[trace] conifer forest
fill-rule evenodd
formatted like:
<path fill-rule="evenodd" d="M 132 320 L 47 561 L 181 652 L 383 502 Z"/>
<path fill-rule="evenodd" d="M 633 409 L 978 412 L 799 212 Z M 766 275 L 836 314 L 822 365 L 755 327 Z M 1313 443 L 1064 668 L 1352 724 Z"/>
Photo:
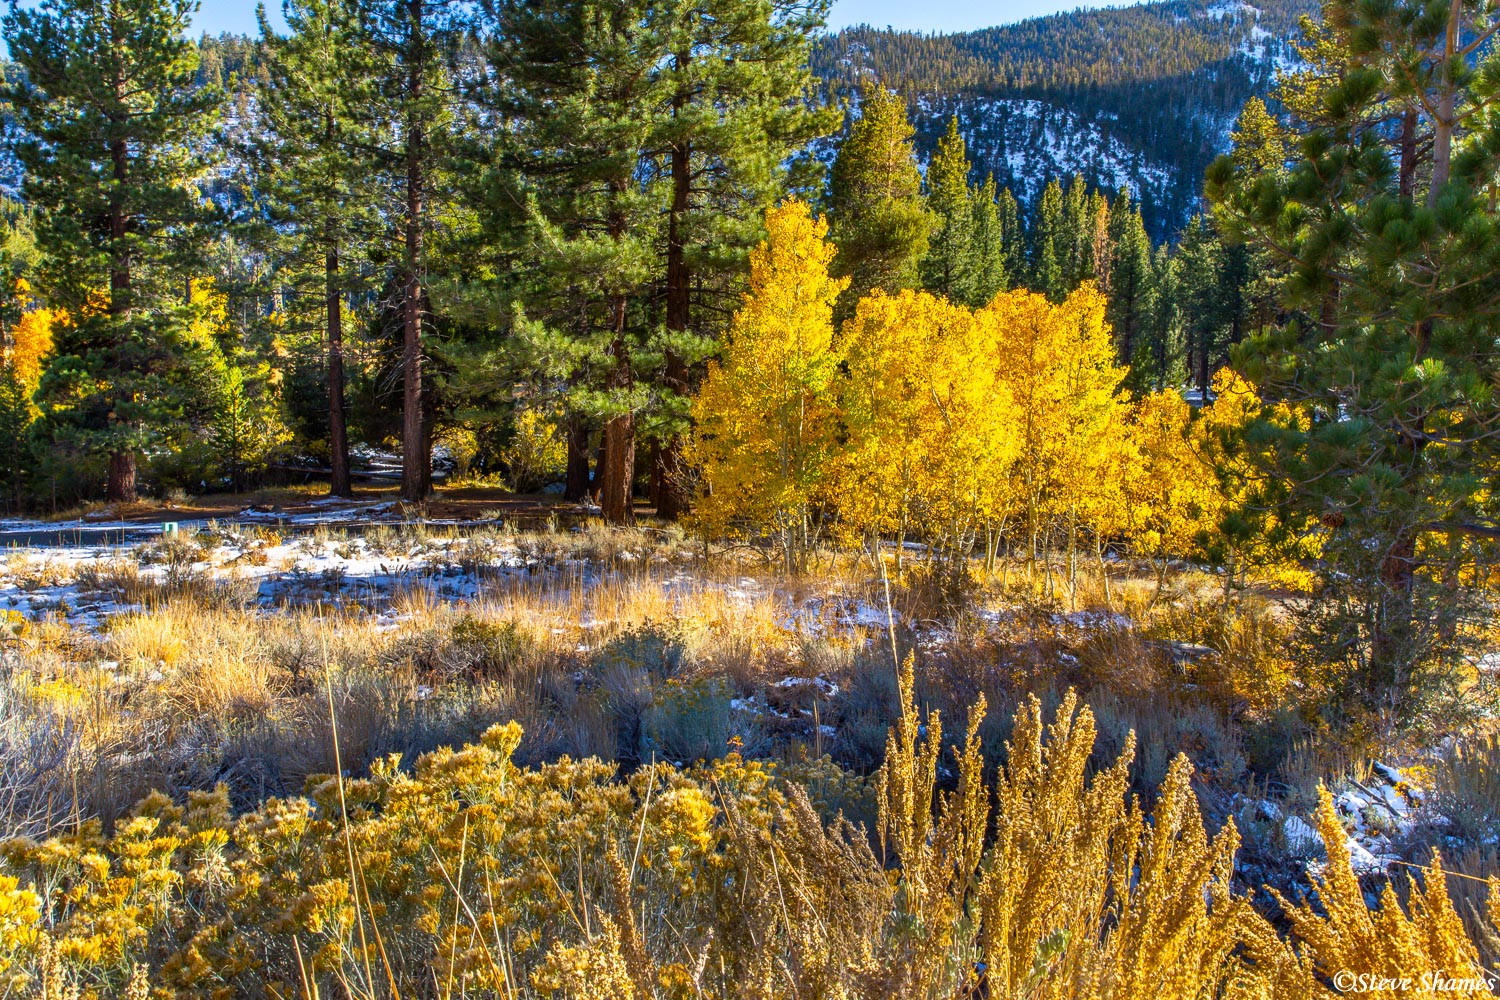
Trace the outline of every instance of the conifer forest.
<path fill-rule="evenodd" d="M 961 33 L 830 26 L 831 0 L 276 0 L 250 35 L 198 31 L 196 0 L 7 0 L 0 31 L 0 1000 L 399 1000 L 1331 1000 L 1339 996 L 1500 998 L 1500 6 L 1487 0 L 1171 0 L 1061 13 Z"/>

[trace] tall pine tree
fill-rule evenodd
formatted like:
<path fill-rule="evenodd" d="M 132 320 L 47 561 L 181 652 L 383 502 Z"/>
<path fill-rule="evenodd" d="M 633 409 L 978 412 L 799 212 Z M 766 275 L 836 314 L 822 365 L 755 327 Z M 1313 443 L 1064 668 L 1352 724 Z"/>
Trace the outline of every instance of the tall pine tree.
<path fill-rule="evenodd" d="M 107 498 L 118 502 L 137 499 L 137 455 L 162 433 L 194 386 L 192 362 L 196 347 L 183 329 L 183 266 L 190 266 L 202 247 L 201 222 L 209 209 L 195 182 L 209 166 L 208 138 L 215 126 L 221 93 L 197 84 L 198 50 L 184 35 L 196 4 L 189 0 L 46 0 L 35 10 L 13 6 L 3 25 L 11 56 L 26 72 L 4 89 L 21 133 L 13 148 L 25 171 L 24 198 L 38 213 L 37 239 L 48 257 L 43 276 L 49 299 L 70 314 L 38 391 L 61 442 L 108 457 Z"/>
<path fill-rule="evenodd" d="M 806 66 L 810 46 L 826 15 L 827 1 L 779 0 L 670 0 L 657 6 L 672 27 L 665 40 L 662 92 L 670 104 L 643 152 L 669 180 L 661 266 L 662 332 L 649 354 L 662 358 L 646 428 L 652 440 L 652 496 L 660 516 L 673 520 L 686 511 L 692 490 L 688 472 L 680 460 L 681 437 L 687 428 L 690 367 L 711 353 L 742 288 L 750 250 L 761 237 L 763 212 L 787 189 L 790 162 L 811 140 L 836 128 L 838 112 L 809 100 L 814 82 Z"/>
<path fill-rule="evenodd" d="M 451 161 L 458 95 L 454 74 L 455 55 L 466 25 L 467 7 L 456 0 L 358 0 L 360 34 L 357 43 L 368 46 L 369 101 L 353 120 L 354 127 L 368 138 L 367 150 L 373 157 L 399 255 L 395 263 L 401 337 L 402 424 L 402 498 L 410 503 L 425 499 L 432 491 L 432 433 L 431 392 L 425 372 L 425 328 L 432 324 L 429 270 L 435 255 L 430 239 L 451 206 L 452 184 L 444 174 Z"/>
<path fill-rule="evenodd" d="M 1500 58 L 1491 42 L 1500 24 L 1495 8 L 1472 0 L 1365 4 L 1328 0 L 1305 77 L 1314 100 L 1293 99 L 1296 159 L 1286 171 L 1269 170 L 1256 114 L 1243 117 L 1238 154 L 1217 160 L 1206 185 L 1218 217 L 1232 235 L 1285 260 L 1284 317 L 1250 341 L 1238 359 L 1264 392 L 1295 404 L 1306 420 L 1258 429 L 1275 445 L 1266 482 L 1278 484 L 1285 495 L 1270 498 L 1322 526 L 1325 585 L 1310 606 L 1304 631 L 1339 668 L 1348 707 L 1382 739 L 1420 720 L 1422 707 L 1464 670 L 1467 635 L 1462 616 L 1478 597 L 1468 582 L 1487 541 L 1500 536 L 1500 513 L 1488 484 L 1500 435 L 1494 329 L 1500 321 L 1500 221 L 1493 190 L 1500 159 L 1500 119 L 1495 115 Z"/>
<path fill-rule="evenodd" d="M 958 121 L 954 115 L 929 162 L 926 175 L 927 204 L 935 220 L 930 246 L 922 262 L 921 275 L 923 288 L 958 303 L 974 304 L 976 278 L 975 216 L 969 182 L 970 165 Z"/>
<path fill-rule="evenodd" d="M 1030 232 L 1029 259 L 1030 287 L 1056 302 L 1061 301 L 1067 294 L 1065 263 L 1067 259 L 1069 240 L 1064 224 L 1064 196 L 1061 184 L 1054 178 L 1045 187 L 1038 205 Z"/>
<path fill-rule="evenodd" d="M 832 237 L 839 250 L 833 273 L 851 279 L 839 302 L 839 316 L 847 316 L 859 300 L 876 288 L 893 293 L 918 284 L 918 267 L 929 246 L 933 221 L 921 194 L 922 180 L 912 146 L 913 129 L 901 97 L 876 84 L 865 92 L 860 113 L 840 147 L 831 172 L 828 202 Z"/>
<path fill-rule="evenodd" d="M 1152 249 L 1138 206 L 1122 193 L 1110 208 L 1108 222 L 1112 247 L 1109 268 L 1107 318 L 1113 330 L 1122 364 L 1131 364 L 1155 306 L 1154 271 Z"/>
<path fill-rule="evenodd" d="M 615 524 L 632 522 L 637 416 L 649 403 L 650 383 L 640 375 L 656 363 L 648 354 L 654 329 L 642 301 L 658 273 L 670 173 L 657 170 L 645 154 L 661 136 L 679 88 L 661 71 L 670 59 L 676 25 L 643 0 L 601 7 L 585 0 L 489 0 L 486 12 L 496 27 L 485 52 L 491 75 L 485 98 L 501 117 L 514 123 L 496 157 L 495 205 L 514 214 L 513 234 L 521 259 L 536 262 L 538 278 L 521 292 L 521 340 L 542 366 L 566 379 L 570 409 L 602 425 L 602 449 L 596 477 L 603 517 Z"/>
<path fill-rule="evenodd" d="M 260 11 L 266 70 L 258 104 L 260 125 L 251 150 L 257 169 L 257 191 L 265 198 L 272 246 L 283 275 L 316 288 L 313 299 L 320 303 L 326 354 L 327 404 L 332 496 L 352 497 L 345 407 L 344 299 L 361 286 L 353 258 L 369 244 L 379 223 L 366 186 L 373 169 L 366 132 L 358 126 L 354 110 L 368 105 L 366 51 L 359 29 L 358 12 L 352 0 L 289 0 L 283 9 L 291 33 L 284 37 L 274 32 Z"/>

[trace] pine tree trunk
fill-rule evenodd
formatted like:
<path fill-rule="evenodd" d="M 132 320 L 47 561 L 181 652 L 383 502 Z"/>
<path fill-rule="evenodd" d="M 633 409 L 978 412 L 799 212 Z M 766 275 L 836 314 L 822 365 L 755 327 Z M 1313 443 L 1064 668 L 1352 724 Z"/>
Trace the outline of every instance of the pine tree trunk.
<path fill-rule="evenodd" d="M 628 410 L 611 417 L 604 426 L 600 474 L 602 481 L 599 489 L 601 513 L 607 523 L 625 525 L 633 523 L 632 489 L 634 476 L 635 444 L 635 414 Z M 611 306 L 611 328 L 613 339 L 610 350 L 614 365 L 608 380 L 609 387 L 624 396 L 632 388 L 634 379 L 626 330 L 629 300 L 624 292 L 615 292 Z M 618 242 L 626 236 L 627 224 L 623 215 L 617 212 L 610 222 L 610 236 Z M 612 181 L 612 195 L 622 199 L 629 185 L 628 180 Z"/>
<path fill-rule="evenodd" d="M 665 324 L 670 332 L 685 332 L 689 326 L 691 302 L 691 274 L 687 259 L 683 230 L 685 217 L 690 207 L 691 181 L 691 147 L 685 140 L 674 145 L 671 155 L 673 194 L 668 221 Z M 668 520 L 676 520 L 689 511 L 691 499 L 681 467 L 681 436 L 674 433 L 659 442 L 653 457 L 652 470 L 653 490 L 658 516 Z M 670 350 L 666 353 L 664 389 L 684 397 L 688 390 L 688 367 L 680 356 Z"/>
<path fill-rule="evenodd" d="M 420 271 L 422 240 L 421 226 L 424 208 L 424 124 L 417 113 L 408 113 L 405 148 L 406 162 L 405 251 L 402 295 L 403 317 L 403 420 L 402 425 L 403 457 L 401 495 L 406 502 L 420 502 L 431 492 L 430 450 L 423 451 L 425 441 L 422 358 L 422 321 Z M 423 61 L 420 52 L 411 54 L 405 98 L 413 108 L 419 106 L 423 91 Z M 420 49 L 423 14 L 423 0 L 409 0 L 407 6 L 413 38 L 410 44 Z"/>
<path fill-rule="evenodd" d="M 138 498 L 136 457 L 133 451 L 123 450 L 112 453 L 109 457 L 108 476 L 106 490 L 106 499 L 111 502 L 135 502 Z"/>
<path fill-rule="evenodd" d="M 431 381 L 425 380 L 421 403 L 421 423 L 420 454 L 425 458 L 420 467 L 421 479 L 419 484 L 424 497 L 430 496 L 434 493 L 432 464 L 430 458 L 432 452 L 437 412 L 436 398 Z"/>
<path fill-rule="evenodd" d="M 1416 543 L 1415 533 L 1407 528 L 1399 532 L 1381 562 L 1379 576 L 1382 592 L 1376 606 L 1372 629 L 1369 674 L 1365 681 L 1366 695 L 1373 708 L 1384 703 L 1395 709 L 1412 654 L 1411 641 L 1414 630 L 1414 612 L 1413 592 L 1415 583 Z"/>
<path fill-rule="evenodd" d="M 634 474 L 635 433 L 633 413 L 627 412 L 610 418 L 605 425 L 601 467 L 600 504 L 602 516 L 608 523 L 622 525 L 633 524 L 632 489 Z M 614 388 L 628 390 L 632 383 L 629 354 L 624 332 L 627 304 L 625 296 L 619 296 L 615 305 L 615 340 L 611 350 L 615 360 L 615 369 L 610 383 Z"/>
<path fill-rule="evenodd" d="M 574 414 L 568 418 L 566 431 L 567 460 L 564 499 L 571 502 L 580 502 L 588 496 L 590 489 L 590 461 L 588 447 L 588 430 L 580 416 Z"/>
<path fill-rule="evenodd" d="M 339 287 L 339 256 L 331 237 L 325 259 L 326 318 L 328 349 L 328 365 L 327 378 L 329 405 L 330 458 L 331 475 L 330 496 L 349 498 L 353 496 L 349 463 L 349 454 L 344 406 L 344 379 L 342 325 L 342 300 Z"/>
<path fill-rule="evenodd" d="M 1452 148 L 1456 124 L 1456 101 L 1458 87 L 1450 68 L 1455 57 L 1463 13 L 1463 0 L 1451 0 L 1444 47 L 1444 58 L 1442 74 L 1442 87 L 1434 123 L 1432 175 L 1427 200 L 1428 208 L 1434 207 L 1441 190 L 1450 176 Z"/>
<path fill-rule="evenodd" d="M 1403 115 L 1399 144 L 1400 155 L 1399 168 L 1399 192 L 1402 197 L 1411 197 L 1415 191 L 1417 160 L 1416 135 L 1418 121 L 1416 108 L 1410 106 Z"/>
<path fill-rule="evenodd" d="M 130 323 L 132 287 L 131 263 L 127 246 L 127 217 L 125 209 L 116 193 L 111 198 L 109 221 L 111 242 L 110 300 L 109 313 L 115 324 L 115 334 L 119 337 L 121 325 Z M 133 449 L 125 448 L 110 453 L 105 498 L 112 502 L 134 502 L 138 499 L 136 459 Z M 124 140 L 115 140 L 110 147 L 116 192 L 124 185 L 127 176 L 129 150 Z M 117 79 L 116 88 L 118 93 L 122 85 Z"/>

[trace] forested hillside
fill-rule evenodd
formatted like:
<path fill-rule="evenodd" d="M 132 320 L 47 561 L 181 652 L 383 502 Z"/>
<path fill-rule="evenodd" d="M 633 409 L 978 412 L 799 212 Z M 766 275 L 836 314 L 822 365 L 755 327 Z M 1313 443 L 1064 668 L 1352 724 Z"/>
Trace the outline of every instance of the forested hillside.
<path fill-rule="evenodd" d="M 956 113 L 978 173 L 991 172 L 1027 206 L 1034 206 L 1048 178 L 1081 174 L 1091 183 L 1115 190 L 1127 188 L 1140 200 L 1149 231 L 1159 240 L 1178 230 L 1197 206 L 1203 172 L 1215 156 L 1227 150 L 1233 119 L 1251 96 L 1267 96 L 1278 68 L 1291 65 L 1298 18 L 1314 10 L 1308 0 L 1268 0 L 1258 6 L 1207 0 L 1174 0 L 1125 8 L 1070 12 L 962 34 L 930 35 L 857 26 L 826 37 L 814 48 L 813 67 L 832 92 L 849 97 L 875 79 L 908 95 L 922 152 L 930 152 Z"/>

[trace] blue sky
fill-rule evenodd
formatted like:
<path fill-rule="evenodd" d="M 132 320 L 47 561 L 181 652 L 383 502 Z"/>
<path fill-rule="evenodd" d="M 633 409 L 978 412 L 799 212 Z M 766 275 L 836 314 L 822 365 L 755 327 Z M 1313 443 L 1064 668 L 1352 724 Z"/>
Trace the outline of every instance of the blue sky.
<path fill-rule="evenodd" d="M 860 23 L 923 31 L 958 31 L 1012 22 L 1077 6 L 1078 0 L 1063 3 L 1058 0 L 835 0 L 829 26 L 836 28 Z M 256 32 L 255 0 L 203 0 L 195 24 L 197 29 L 216 34 L 223 31 L 250 33 Z M 267 7 L 275 23 L 280 23 L 280 0 L 268 0 Z"/>

